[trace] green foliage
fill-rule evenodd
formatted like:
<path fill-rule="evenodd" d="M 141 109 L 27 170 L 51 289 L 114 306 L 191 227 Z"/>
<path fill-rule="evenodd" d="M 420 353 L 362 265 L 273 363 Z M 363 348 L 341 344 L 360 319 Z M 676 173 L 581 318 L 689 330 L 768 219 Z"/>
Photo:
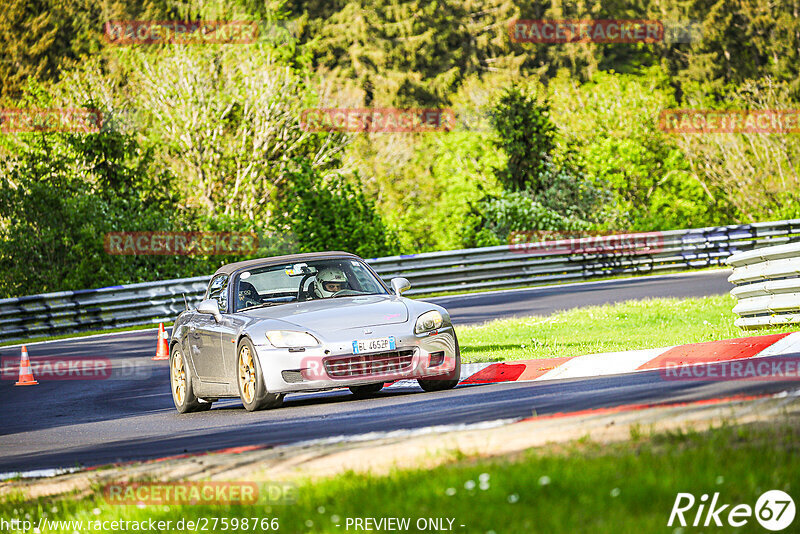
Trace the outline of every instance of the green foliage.
<path fill-rule="evenodd" d="M 0 229 L 0 268 L 4 274 L 0 283 L 0 294 L 7 296 L 30 294 L 67 289 L 81 289 L 151 279 L 177 277 L 193 260 L 186 257 L 154 256 L 110 256 L 103 249 L 104 235 L 110 231 L 170 230 L 182 227 L 170 208 L 176 201 L 167 193 L 171 176 L 155 171 L 151 154 L 140 150 L 134 139 L 112 130 L 85 136 L 27 134 L 27 139 L 19 145 L 17 155 L 3 157 L 0 163 L 0 207 L 4 222 Z"/>
<path fill-rule="evenodd" d="M 358 157 L 361 176 L 370 177 L 365 182 L 365 189 L 370 196 L 377 199 L 376 205 L 390 227 L 395 231 L 399 250 L 405 252 L 416 252 L 436 250 L 450 250 L 470 246 L 471 220 L 475 218 L 471 205 L 486 195 L 500 190 L 492 173 L 492 168 L 500 165 L 504 158 L 503 154 L 493 149 L 488 140 L 491 134 L 482 132 L 423 133 L 413 138 L 356 139 L 349 149 L 352 158 Z M 371 147 L 379 149 L 374 152 L 360 151 Z"/>
<path fill-rule="evenodd" d="M 503 91 L 492 110 L 491 121 L 499 139 L 498 148 L 504 150 L 508 157 L 506 166 L 495 171 L 500 182 L 511 191 L 531 190 L 535 195 L 542 192 L 550 186 L 545 180 L 548 175 L 547 164 L 555 148 L 556 129 L 549 117 L 550 111 L 548 102 L 537 103 L 535 96 L 530 94 L 516 84 Z"/>
<path fill-rule="evenodd" d="M 496 197 L 486 197 L 477 204 L 476 209 L 479 216 L 473 220 L 474 225 L 468 238 L 470 245 L 479 247 L 506 244 L 512 232 L 519 232 L 541 230 L 586 230 L 590 228 L 590 224 L 578 218 L 564 216 L 555 211 L 544 206 L 535 200 L 530 191 L 504 191 Z"/>
<path fill-rule="evenodd" d="M 428 145 L 420 149 L 420 158 L 432 159 L 430 183 L 433 193 L 422 198 L 419 212 L 414 216 L 423 226 L 424 233 L 431 241 L 430 250 L 449 250 L 474 246 L 474 226 L 480 223 L 481 216 L 474 208 L 485 196 L 499 193 L 501 189 L 492 170 L 501 165 L 506 156 L 501 152 L 494 150 L 490 141 L 491 134 L 479 132 L 455 132 L 431 138 Z M 410 247 L 406 250 L 421 250 Z M 426 179 L 417 179 L 418 183 Z"/>
<path fill-rule="evenodd" d="M 292 170 L 296 159 L 304 159 L 326 171 L 338 166 L 343 140 L 341 135 L 323 135 L 302 131 L 298 119 L 303 109 L 313 103 L 313 95 L 302 79 L 305 70 L 296 66 L 290 67 L 291 60 L 276 58 L 274 45 L 267 43 L 248 45 L 248 53 L 244 56 L 234 47 L 179 47 L 156 54 L 132 50 L 120 58 L 120 67 L 129 74 L 127 86 L 134 96 L 131 103 L 139 110 L 134 124 L 143 129 L 150 142 L 160 150 L 160 159 L 167 162 L 173 173 L 186 177 L 186 197 L 211 212 L 245 218 L 260 223 L 266 221 L 270 207 L 265 201 L 275 186 Z M 164 79 L 173 79 L 180 82 L 165 84 Z"/>
<path fill-rule="evenodd" d="M 794 217 L 800 197 L 800 136 L 793 134 L 738 133 L 710 135 L 685 134 L 671 136 L 671 141 L 687 163 L 688 177 L 706 187 L 708 197 L 713 199 L 713 213 L 745 221 L 773 220 Z M 748 81 L 727 91 L 721 103 L 697 102 L 695 106 L 707 106 L 713 109 L 756 110 L 797 109 L 797 104 L 791 99 L 792 85 L 767 79 Z"/>
<path fill-rule="evenodd" d="M 341 250 L 367 257 L 386 255 L 393 253 L 392 236 L 375 210 L 373 203 L 365 197 L 357 182 L 351 181 L 339 174 L 332 174 L 324 177 L 306 162 L 299 162 L 300 169 L 287 174 L 285 181 L 277 194 L 272 222 L 275 232 L 294 235 L 297 243 L 297 252 L 316 252 L 330 250 Z"/>
<path fill-rule="evenodd" d="M 563 143 L 579 148 L 583 169 L 596 185 L 607 187 L 614 195 L 605 205 L 602 226 L 610 230 L 663 230 L 731 223 L 735 220 L 735 213 L 724 195 L 720 195 L 713 184 L 705 183 L 702 176 L 691 172 L 691 165 L 673 139 L 658 128 L 658 120 L 661 110 L 675 107 L 673 92 L 661 68 L 655 67 L 640 75 L 598 73 L 592 82 L 577 86 L 563 73 L 551 85 L 554 102 L 554 120 L 564 134 Z"/>
<path fill-rule="evenodd" d="M 676 1 L 681 18 L 699 20 L 702 26 L 702 38 L 672 50 L 664 45 L 661 50 L 674 77 L 674 83 L 687 95 L 707 94 L 722 99 L 730 86 L 743 84 L 747 81 L 767 77 L 790 84 L 793 98 L 800 98 L 800 22 L 797 3 L 792 0 L 780 0 L 773 2 L 758 0 L 744 0 L 737 2 L 723 2 L 712 0 L 688 3 L 685 7 Z"/>
<path fill-rule="evenodd" d="M 360 100 L 366 106 L 439 106 L 448 104 L 465 76 L 501 67 L 515 73 L 525 56 L 520 46 L 513 46 L 509 53 L 509 40 L 503 24 L 519 13 L 513 3 L 481 0 L 421 2 L 417 0 L 351 0 L 344 2 L 288 2 L 287 6 L 297 14 L 304 13 L 308 18 L 300 39 L 308 42 L 319 68 L 341 82 L 356 89 Z"/>
<path fill-rule="evenodd" d="M 567 145 L 560 151 L 557 142 L 559 131 L 550 118 L 550 106 L 546 99 L 539 101 L 532 93 L 518 85 L 512 85 L 501 93 L 491 112 L 490 121 L 495 131 L 494 146 L 508 156 L 505 165 L 494 169 L 498 182 L 506 188 L 499 196 L 488 195 L 476 203 L 469 242 L 474 246 L 489 246 L 507 242 L 512 232 L 539 230 L 582 230 L 591 227 L 589 221 L 604 199 L 601 190 L 590 181 L 582 169 L 583 164 L 573 146 Z"/>
<path fill-rule="evenodd" d="M 8 99 L 16 99 L 20 97 L 28 79 L 33 78 L 42 81 L 57 81 L 64 70 L 79 64 L 85 57 L 98 54 L 103 46 L 103 24 L 110 20 L 165 20 L 177 17 L 167 0 L 116 0 L 104 3 L 81 0 L 5 0 L 0 25 L 0 95 Z"/>
<path fill-rule="evenodd" d="M 591 3 L 522 4 L 508 0 L 384 0 L 286 1 L 222 0 L 180 2 L 116 0 L 110 3 L 8 0 L 0 25 L 0 96 L 5 107 L 97 107 L 105 111 L 109 127 L 101 134 L 77 136 L 51 134 L 0 136 L 2 265 L 14 270 L 4 294 L 56 288 L 70 288 L 198 274 L 232 258 L 106 257 L 95 237 L 111 230 L 205 229 L 259 232 L 265 244 L 259 255 L 336 247 L 371 255 L 450 249 L 505 242 L 512 231 L 575 229 L 610 230 L 661 230 L 800 216 L 800 141 L 797 135 L 726 134 L 714 135 L 668 135 L 657 127 L 661 110 L 679 107 L 723 109 L 797 109 L 800 92 L 800 21 L 795 0 L 745 0 L 732 4 L 715 0 L 650 2 L 607 0 Z M 488 113 L 488 129 L 418 134 L 325 135 L 301 130 L 298 119 L 304 108 L 337 106 L 453 107 L 460 114 Z M 508 21 L 522 19 L 659 19 L 668 25 L 695 20 L 703 32 L 690 42 L 529 44 L 511 42 Z M 258 42 L 246 45 L 162 46 L 114 46 L 101 39 L 106 20 L 254 20 L 264 32 Z"/>
<path fill-rule="evenodd" d="M 537 192 L 533 193 L 533 198 L 542 205 L 568 218 L 576 218 L 594 222 L 601 219 L 602 215 L 597 212 L 609 199 L 609 192 L 605 188 L 605 184 L 593 182 L 585 171 L 583 162 L 579 153 L 572 147 L 568 147 L 565 153 L 556 152 L 554 156 L 545 160 L 543 169 L 539 179 L 542 189 Z"/>

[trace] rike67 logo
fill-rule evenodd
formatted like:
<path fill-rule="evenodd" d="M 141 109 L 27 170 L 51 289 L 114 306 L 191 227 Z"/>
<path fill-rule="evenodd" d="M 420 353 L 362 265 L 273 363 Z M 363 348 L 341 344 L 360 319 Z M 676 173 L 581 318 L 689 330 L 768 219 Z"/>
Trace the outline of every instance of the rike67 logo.
<path fill-rule="evenodd" d="M 795 504 L 791 496 L 780 490 L 771 490 L 762 494 L 757 500 L 753 508 L 748 504 L 724 504 L 720 499 L 720 493 L 716 492 L 711 497 L 704 493 L 698 500 L 692 493 L 678 493 L 670 514 L 667 526 L 720 527 L 726 526 L 742 527 L 750 522 L 753 517 L 764 528 L 771 531 L 782 531 L 791 525 L 795 517 L 796 511 Z"/>

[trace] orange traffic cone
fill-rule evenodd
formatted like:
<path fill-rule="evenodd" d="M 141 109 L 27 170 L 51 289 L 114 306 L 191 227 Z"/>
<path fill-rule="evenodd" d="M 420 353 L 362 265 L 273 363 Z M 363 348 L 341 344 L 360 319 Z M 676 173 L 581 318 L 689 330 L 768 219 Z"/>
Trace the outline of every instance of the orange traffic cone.
<path fill-rule="evenodd" d="M 163 324 L 161 322 L 159 326 L 158 337 L 156 354 L 151 360 L 168 360 L 169 358 L 168 336 Z"/>
<path fill-rule="evenodd" d="M 19 379 L 14 386 L 37 385 L 38 384 L 33 375 L 27 350 L 24 344 L 21 349 L 21 355 Z"/>

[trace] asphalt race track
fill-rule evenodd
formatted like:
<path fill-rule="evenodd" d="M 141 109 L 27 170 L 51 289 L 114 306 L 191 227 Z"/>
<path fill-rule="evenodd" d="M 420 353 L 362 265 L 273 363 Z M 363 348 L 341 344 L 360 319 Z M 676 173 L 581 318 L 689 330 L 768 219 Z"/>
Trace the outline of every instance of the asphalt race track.
<path fill-rule="evenodd" d="M 181 416 L 175 411 L 169 391 L 168 363 L 150 361 L 156 347 L 154 330 L 29 345 L 30 356 L 75 357 L 106 357 L 129 374 L 104 380 L 43 380 L 35 387 L 13 387 L 13 380 L 0 380 L 0 473 L 143 459 L 255 444 L 284 444 L 320 438 L 441 425 L 462 424 L 640 403 L 682 402 L 741 394 L 756 395 L 793 389 L 789 383 L 665 381 L 658 371 L 588 379 L 467 386 L 440 393 L 425 393 L 418 389 L 384 391 L 373 399 L 355 400 L 345 391 L 288 396 L 282 408 L 248 414 L 237 400 L 218 401 L 210 412 Z M 669 296 L 683 297 L 728 293 L 727 270 L 701 273 L 662 276 L 430 299 L 446 306 L 457 324 L 473 323 L 501 317 L 544 314 L 560 309 L 638 298 Z M 19 346 L 0 348 L 2 358 L 19 358 Z"/>

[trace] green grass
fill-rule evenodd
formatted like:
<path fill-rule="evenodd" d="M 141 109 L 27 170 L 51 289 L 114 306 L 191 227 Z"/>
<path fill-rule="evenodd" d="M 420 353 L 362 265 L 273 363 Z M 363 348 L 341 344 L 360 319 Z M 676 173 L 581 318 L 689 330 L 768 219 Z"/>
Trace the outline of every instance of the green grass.
<path fill-rule="evenodd" d="M 386 476 L 348 473 L 313 483 L 303 482 L 298 486 L 296 504 L 277 506 L 119 506 L 107 504 L 101 497 L 44 499 L 29 501 L 11 498 L 0 504 L 0 517 L 8 519 L 28 516 L 35 523 L 43 513 L 56 520 L 165 520 L 194 519 L 202 517 L 278 517 L 281 532 L 344 532 L 347 517 L 409 517 L 413 524 L 420 518 L 454 518 L 455 532 L 635 533 L 673 531 L 665 526 L 678 491 L 695 494 L 720 492 L 720 503 L 755 505 L 758 496 L 766 490 L 780 489 L 796 497 L 800 471 L 800 431 L 796 417 L 771 426 L 727 426 L 705 432 L 677 432 L 647 436 L 632 433 L 630 442 L 608 445 L 584 440 L 532 450 L 512 456 L 487 459 L 463 457 L 431 469 L 397 470 Z M 744 532 L 763 532 L 752 517 Z M 711 531 L 730 531 L 730 527 Z"/>
<path fill-rule="evenodd" d="M 733 326 L 736 315 L 731 312 L 736 300 L 728 295 L 680 299 L 653 299 L 630 301 L 615 304 L 582 308 L 556 313 L 547 317 L 533 317 L 497 320 L 483 325 L 457 328 L 463 362 L 478 362 L 557 357 L 661 347 L 683 344 L 792 331 L 797 330 L 797 325 L 792 326 L 745 331 Z"/>

